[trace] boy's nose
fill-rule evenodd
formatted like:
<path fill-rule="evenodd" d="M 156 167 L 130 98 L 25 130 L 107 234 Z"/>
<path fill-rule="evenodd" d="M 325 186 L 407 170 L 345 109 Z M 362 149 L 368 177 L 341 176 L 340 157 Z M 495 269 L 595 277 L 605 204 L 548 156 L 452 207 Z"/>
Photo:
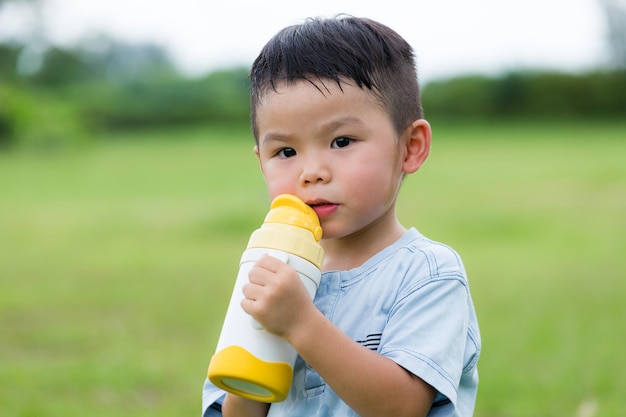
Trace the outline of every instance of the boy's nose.
<path fill-rule="evenodd" d="M 330 181 L 330 171 L 326 163 L 322 157 L 316 157 L 308 158 L 302 170 L 300 179 L 302 184 L 306 185 L 316 183 L 324 183 Z"/>

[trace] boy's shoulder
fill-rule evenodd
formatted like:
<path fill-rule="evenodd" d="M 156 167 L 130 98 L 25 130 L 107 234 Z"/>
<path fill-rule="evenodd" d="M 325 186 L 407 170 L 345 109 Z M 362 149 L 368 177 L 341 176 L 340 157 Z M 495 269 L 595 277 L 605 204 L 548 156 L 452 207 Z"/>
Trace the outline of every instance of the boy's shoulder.
<path fill-rule="evenodd" d="M 399 242 L 402 246 L 395 252 L 401 256 L 402 252 L 408 252 L 415 255 L 415 261 L 426 260 L 430 267 L 440 269 L 444 267 L 464 270 L 461 258 L 455 249 L 448 245 L 431 239 L 423 235 L 416 228 L 411 228 L 405 234 Z M 403 256 L 410 256 L 406 254 Z"/>
<path fill-rule="evenodd" d="M 453 279 L 465 282 L 466 278 L 465 269 L 460 257 L 454 249 L 447 245 L 427 238 L 414 228 L 410 228 L 401 238 L 372 257 L 361 266 L 352 270 L 340 272 L 341 281 L 347 284 L 355 284 L 362 281 L 367 281 L 367 285 L 379 288 L 382 294 L 393 288 L 397 289 L 418 286 L 425 282 L 440 279 Z M 377 278 L 384 275 L 383 280 Z"/>

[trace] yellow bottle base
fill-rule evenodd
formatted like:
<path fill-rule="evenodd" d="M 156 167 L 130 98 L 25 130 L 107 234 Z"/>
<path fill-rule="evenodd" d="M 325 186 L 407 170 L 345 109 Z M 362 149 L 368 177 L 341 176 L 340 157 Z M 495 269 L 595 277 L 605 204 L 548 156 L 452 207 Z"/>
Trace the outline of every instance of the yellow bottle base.
<path fill-rule="evenodd" d="M 259 359 L 239 346 L 229 346 L 216 353 L 211 359 L 208 370 L 209 380 L 216 386 L 226 391 L 251 400 L 263 402 L 279 402 L 284 400 L 289 392 L 293 375 L 292 367 L 284 362 L 267 362 Z"/>

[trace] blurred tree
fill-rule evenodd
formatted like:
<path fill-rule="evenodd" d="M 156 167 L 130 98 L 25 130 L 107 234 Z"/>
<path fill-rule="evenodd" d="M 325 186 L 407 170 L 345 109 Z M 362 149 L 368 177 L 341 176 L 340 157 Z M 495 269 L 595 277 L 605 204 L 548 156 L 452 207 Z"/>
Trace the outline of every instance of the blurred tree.
<path fill-rule="evenodd" d="M 0 44 L 0 83 L 3 82 L 14 79 L 16 75 L 17 62 L 20 52 L 21 46 L 13 43 L 7 44 Z"/>
<path fill-rule="evenodd" d="M 81 146 L 92 137 L 93 131 L 213 122 L 237 124 L 247 123 L 249 115 L 247 69 L 239 68 L 215 72 L 198 78 L 191 78 L 179 73 L 163 47 L 153 44 L 131 44 L 100 33 L 90 34 L 73 44 L 64 46 L 55 44 L 47 37 L 45 0 L 0 0 L 0 25 L 3 30 L 0 42 L 0 150 L 21 147 L 36 149 L 63 149 Z"/>
<path fill-rule="evenodd" d="M 133 44 L 116 41 L 100 34 L 100 43 L 105 45 L 103 49 L 91 53 L 89 46 L 94 44 L 94 39 L 84 39 L 81 45 L 81 52 L 84 60 L 89 63 L 93 71 L 104 71 L 101 75 L 114 82 L 123 83 L 133 81 L 139 78 L 170 78 L 178 76 L 170 58 L 162 46 L 154 44 Z"/>
<path fill-rule="evenodd" d="M 478 120 L 519 118 L 532 119 L 552 119 L 571 120 L 583 118 L 602 120 L 614 119 L 623 120 L 626 107 L 626 76 L 623 70 L 605 70 L 579 74 L 539 71 L 512 72 L 495 77 L 477 76 L 467 76 L 429 82 L 424 86 L 422 97 L 427 117 L 431 119 L 448 120 Z"/>
<path fill-rule="evenodd" d="M 77 45 L 71 48 L 65 48 L 49 46 L 43 54 L 39 69 L 30 75 L 30 80 L 38 85 L 54 87 L 59 87 L 90 81 L 103 82 L 117 84 L 126 84 L 140 78 L 171 77 L 176 76 L 176 72 L 171 61 L 163 49 L 157 45 L 147 44 L 129 44 L 116 41 L 100 34 L 98 48 L 93 48 L 91 38 L 83 40 Z"/>
<path fill-rule="evenodd" d="M 42 55 L 46 48 L 47 43 L 47 39 L 42 6 L 44 0 L 0 0 L 0 17 L 9 22 L 20 21 L 18 25 L 14 24 L 10 25 L 10 30 L 3 35 L 8 36 L 15 43 L 22 44 L 24 47 L 20 49 L 20 53 L 16 63 L 17 71 L 26 74 L 30 74 L 35 72 L 39 69 L 42 59 Z"/>
<path fill-rule="evenodd" d="M 61 86 L 79 80 L 90 77 L 89 67 L 81 60 L 80 52 L 54 47 L 50 47 L 44 53 L 40 67 L 30 78 L 34 83 L 50 86 Z"/>
<path fill-rule="evenodd" d="M 626 69 L 626 0 L 600 0 L 602 6 L 604 10 L 607 24 L 607 38 L 610 55 L 611 64 L 621 69 Z"/>

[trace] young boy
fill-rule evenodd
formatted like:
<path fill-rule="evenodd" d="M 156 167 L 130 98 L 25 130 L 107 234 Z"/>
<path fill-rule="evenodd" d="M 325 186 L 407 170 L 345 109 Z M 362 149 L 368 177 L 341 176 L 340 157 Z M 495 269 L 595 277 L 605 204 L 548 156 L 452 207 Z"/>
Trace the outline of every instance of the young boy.
<path fill-rule="evenodd" d="M 339 17 L 330 19 L 311 19 L 302 24 L 285 28 L 269 41 L 253 64 L 251 71 L 252 128 L 256 143 L 255 150 L 271 199 L 282 193 L 295 194 L 313 208 L 321 220 L 325 257 L 322 280 L 313 303 L 309 298 L 294 269 L 271 256 L 260 259 L 250 273 L 241 306 L 268 331 L 288 341 L 299 354 L 289 397 L 281 403 L 263 404 L 222 392 L 206 381 L 202 405 L 205 416 L 254 416 L 472 416 L 478 381 L 476 366 L 480 350 L 480 335 L 463 266 L 457 254 L 448 247 L 427 239 L 415 229 L 404 229 L 395 215 L 396 199 L 404 176 L 418 170 L 428 156 L 431 140 L 431 126 L 423 119 L 412 48 L 392 29 L 368 19 Z"/>

